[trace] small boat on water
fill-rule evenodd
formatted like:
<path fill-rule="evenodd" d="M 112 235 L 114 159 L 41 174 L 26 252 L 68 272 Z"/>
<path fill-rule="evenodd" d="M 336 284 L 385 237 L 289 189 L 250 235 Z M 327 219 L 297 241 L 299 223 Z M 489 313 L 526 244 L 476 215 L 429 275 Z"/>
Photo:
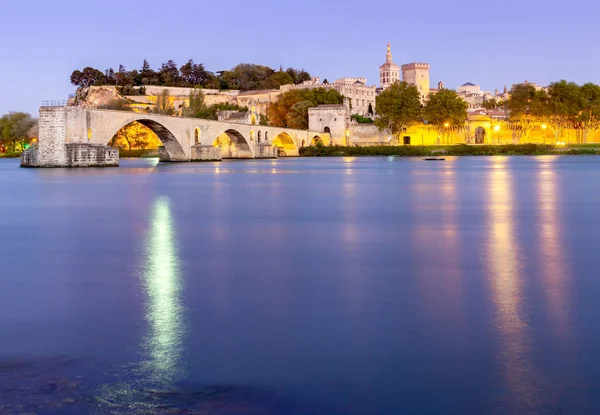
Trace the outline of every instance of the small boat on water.
<path fill-rule="evenodd" d="M 428 158 L 424 158 L 423 160 L 428 161 L 445 161 L 445 158 L 437 157 L 426 157 Z"/>

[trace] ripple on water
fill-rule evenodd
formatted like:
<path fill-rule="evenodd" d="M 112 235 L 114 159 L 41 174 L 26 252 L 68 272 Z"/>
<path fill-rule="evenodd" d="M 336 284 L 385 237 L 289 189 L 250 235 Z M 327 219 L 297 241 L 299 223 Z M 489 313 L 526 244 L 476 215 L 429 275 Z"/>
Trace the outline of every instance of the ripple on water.
<path fill-rule="evenodd" d="M 127 375 L 98 367 L 102 372 L 113 373 L 118 382 L 104 384 L 99 387 L 86 384 L 85 379 L 75 375 L 77 368 L 90 363 L 70 358 L 56 358 L 52 359 L 17 359 L 0 361 L 0 415 L 66 415 L 86 413 L 97 415 L 187 414 L 202 415 L 270 415 L 274 414 L 295 415 L 327 415 L 344 414 L 331 409 L 295 401 L 270 391 L 254 387 L 238 385 L 216 385 L 197 387 L 174 387 L 170 388 L 154 387 L 146 382 L 135 379 L 122 381 Z"/>

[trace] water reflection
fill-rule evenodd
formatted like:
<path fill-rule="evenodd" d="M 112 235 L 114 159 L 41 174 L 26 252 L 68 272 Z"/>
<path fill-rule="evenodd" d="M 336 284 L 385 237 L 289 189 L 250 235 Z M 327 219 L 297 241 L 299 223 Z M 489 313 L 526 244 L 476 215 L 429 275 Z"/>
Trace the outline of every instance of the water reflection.
<path fill-rule="evenodd" d="M 127 379 L 100 387 L 98 396 L 99 414 L 109 409 L 114 413 L 127 413 L 138 414 L 161 413 L 160 408 L 166 406 L 161 397 L 175 392 L 175 383 L 183 378 L 184 373 L 183 356 L 183 341 L 186 330 L 180 273 L 176 245 L 176 235 L 168 198 L 160 197 L 153 203 L 145 251 L 145 264 L 142 276 L 143 287 L 146 297 L 144 314 L 148 330 L 141 343 L 141 362 L 132 363 L 115 372 L 115 377 Z"/>
<path fill-rule="evenodd" d="M 560 245 L 561 237 L 559 230 L 560 218 L 557 211 L 557 199 L 556 182 L 557 178 L 551 163 L 543 163 L 538 174 L 538 198 L 540 205 L 540 241 L 539 245 L 542 269 L 544 280 L 542 284 L 549 304 L 549 311 L 557 329 L 561 332 L 565 330 L 567 313 L 566 304 L 565 268 L 565 259 Z"/>
<path fill-rule="evenodd" d="M 537 383 L 532 368 L 526 320 L 523 311 L 523 284 L 518 254 L 519 247 L 516 231 L 514 204 L 514 192 L 512 178 L 509 174 L 505 161 L 499 160 L 492 167 L 487 188 L 489 192 L 488 210 L 488 242 L 486 246 L 487 270 L 493 303 L 495 307 L 493 321 L 500 343 L 498 361 L 507 387 L 517 402 L 513 402 L 518 406 L 530 406 L 535 397 Z"/>
<path fill-rule="evenodd" d="M 182 371 L 182 342 L 185 331 L 183 318 L 183 306 L 181 302 L 181 282 L 178 257 L 176 251 L 175 231 L 168 198 L 158 198 L 154 204 L 151 219 L 151 223 L 146 250 L 147 265 L 143 277 L 144 287 L 147 294 L 146 313 L 146 318 L 148 325 L 148 333 L 144 341 L 147 358 L 144 365 L 154 381 L 159 381 L 163 383 L 170 383 L 178 379 Z"/>

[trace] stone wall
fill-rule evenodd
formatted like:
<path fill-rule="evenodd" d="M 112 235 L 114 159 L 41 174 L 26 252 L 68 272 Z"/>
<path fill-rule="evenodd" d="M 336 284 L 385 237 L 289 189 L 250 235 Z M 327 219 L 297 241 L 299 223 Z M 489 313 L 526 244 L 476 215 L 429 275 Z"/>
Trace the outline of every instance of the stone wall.
<path fill-rule="evenodd" d="M 380 131 L 379 128 L 372 124 L 351 124 L 348 128 L 349 133 L 347 139 L 348 145 L 386 145 L 393 141 L 389 139 L 392 136 L 388 133 Z"/>
<path fill-rule="evenodd" d="M 72 143 L 63 145 L 64 160 L 50 163 L 44 156 L 37 144 L 25 151 L 21 155 L 21 167 L 64 167 L 68 168 L 79 167 L 118 167 L 119 163 L 119 154 L 117 149 L 106 146 L 83 143 Z"/>
<path fill-rule="evenodd" d="M 221 151 L 219 147 L 208 145 L 195 145 L 190 149 L 192 150 L 191 154 L 192 156 L 191 161 L 222 161 Z"/>
<path fill-rule="evenodd" d="M 277 158 L 278 156 L 278 148 L 274 146 L 272 146 L 268 144 L 258 144 L 256 148 L 255 157 L 256 158 L 264 159 L 265 158 Z"/>
<path fill-rule="evenodd" d="M 106 146 L 80 143 L 65 144 L 68 167 L 118 167 L 119 163 L 119 156 L 118 149 Z"/>

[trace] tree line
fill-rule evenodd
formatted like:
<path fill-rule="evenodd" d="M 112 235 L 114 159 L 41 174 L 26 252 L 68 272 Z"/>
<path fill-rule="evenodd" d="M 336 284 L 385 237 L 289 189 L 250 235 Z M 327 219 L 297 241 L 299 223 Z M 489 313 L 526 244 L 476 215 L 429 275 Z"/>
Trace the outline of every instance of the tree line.
<path fill-rule="evenodd" d="M 573 82 L 562 80 L 550 84 L 546 89 L 538 89 L 530 84 L 515 85 L 511 91 L 509 99 L 504 102 L 489 101 L 483 105 L 487 108 L 503 108 L 507 112 L 510 127 L 520 133 L 522 138 L 527 138 L 533 130 L 548 129 L 553 132 L 557 140 L 561 137 L 565 129 L 572 128 L 579 131 L 583 141 L 593 132 L 600 130 L 600 86 L 592 83 L 587 83 L 581 86 Z M 431 95 L 422 105 L 417 87 L 398 81 L 380 94 L 376 99 L 376 109 L 378 116 L 374 122 L 381 130 L 386 129 L 397 135 L 412 125 L 423 123 L 434 126 L 442 133 L 454 129 L 463 128 L 468 115 L 466 102 L 452 90 L 444 89 Z"/>
<path fill-rule="evenodd" d="M 538 90 L 532 84 L 519 84 L 512 89 L 510 98 L 504 105 L 509 114 L 509 120 L 518 131 L 525 137 L 529 136 L 534 129 L 551 129 L 557 141 L 562 135 L 565 129 L 572 128 L 579 132 L 583 141 L 592 133 L 600 129 L 600 86 L 592 83 L 587 83 L 581 86 L 573 82 L 562 80 L 550 84 L 547 88 Z"/>
<path fill-rule="evenodd" d="M 390 131 L 394 136 L 398 136 L 409 127 L 422 122 L 434 126 L 441 132 L 463 126 L 468 116 L 467 109 L 469 105 L 452 90 L 442 89 L 435 94 L 429 96 L 425 103 L 421 103 L 420 94 L 416 86 L 410 85 L 405 82 L 396 82 L 380 94 L 376 99 L 376 111 L 378 116 L 375 120 L 375 125 L 381 129 Z"/>
<path fill-rule="evenodd" d="M 300 70 L 293 68 L 275 70 L 267 66 L 254 64 L 239 64 L 230 70 L 226 70 L 213 72 L 206 70 L 202 63 L 196 63 L 191 59 L 179 68 L 173 59 L 161 64 L 160 69 L 154 70 L 145 58 L 140 69 L 127 70 L 124 65 L 120 65 L 116 71 L 112 67 L 102 71 L 96 68 L 88 67 L 73 71 L 70 77 L 71 83 L 78 87 L 112 85 L 120 87 L 128 94 L 132 94 L 147 85 L 153 85 L 175 87 L 197 87 L 209 89 L 232 90 L 243 90 L 276 89 L 285 84 L 298 84 L 311 79 L 310 74 L 304 70 Z"/>

